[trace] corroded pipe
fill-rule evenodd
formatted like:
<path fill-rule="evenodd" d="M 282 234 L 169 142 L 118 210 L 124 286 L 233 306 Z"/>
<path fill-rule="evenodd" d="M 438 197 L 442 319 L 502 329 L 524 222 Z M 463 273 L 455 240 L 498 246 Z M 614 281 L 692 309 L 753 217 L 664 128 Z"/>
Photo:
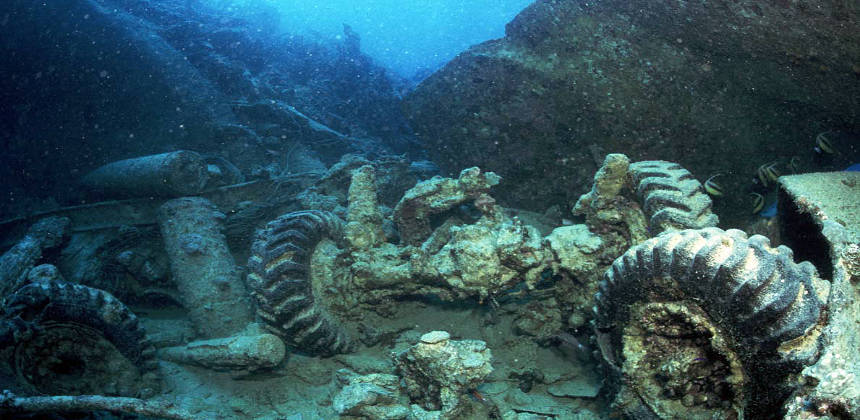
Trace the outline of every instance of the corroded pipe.
<path fill-rule="evenodd" d="M 374 168 L 370 165 L 365 165 L 352 171 L 352 178 L 348 192 L 348 218 L 344 233 L 346 238 L 354 249 L 366 250 L 379 245 L 384 241 L 385 237 L 383 230 L 383 218 L 379 208 L 376 187 L 376 180 Z"/>
<path fill-rule="evenodd" d="M 159 223 L 170 261 L 172 273 L 181 295 L 182 302 L 188 311 L 196 331 L 204 338 L 224 337 L 242 330 L 254 318 L 250 303 L 224 236 L 221 232 L 224 217 L 209 200 L 197 197 L 187 197 L 170 200 L 159 209 Z"/>
<path fill-rule="evenodd" d="M 123 160 L 104 165 L 84 176 L 81 182 L 84 187 L 95 193 L 111 197 L 141 197 L 145 196 L 174 197 L 193 195 L 204 190 L 209 177 L 205 160 L 198 153 L 187 151 L 171 152 Z"/>

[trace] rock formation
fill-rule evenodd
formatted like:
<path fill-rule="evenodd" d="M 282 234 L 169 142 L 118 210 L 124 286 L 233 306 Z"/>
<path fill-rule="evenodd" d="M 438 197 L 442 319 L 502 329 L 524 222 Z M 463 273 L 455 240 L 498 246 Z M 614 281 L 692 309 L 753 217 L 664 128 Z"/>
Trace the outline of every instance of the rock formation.
<path fill-rule="evenodd" d="M 604 153 L 621 152 L 635 160 L 664 159 L 681 164 L 702 179 L 715 172 L 735 173 L 723 179 L 729 189 L 742 192 L 726 199 L 747 212 L 744 193 L 757 166 L 778 159 L 784 169 L 792 156 L 817 169 L 836 169 L 813 165 L 816 134 L 830 129 L 842 133 L 837 146 L 847 150 L 858 130 L 860 87 L 860 36 L 857 31 L 860 9 L 843 1 L 829 0 L 818 3 L 739 1 L 695 2 L 654 1 L 645 3 L 616 0 L 593 2 L 566 0 L 538 0 L 506 26 L 506 37 L 471 47 L 427 79 L 404 100 L 411 125 L 434 159 L 449 176 L 474 165 L 497 173 L 509 181 L 497 191 L 504 205 L 543 211 L 552 204 L 569 206 L 587 189 L 591 174 L 600 164 Z"/>

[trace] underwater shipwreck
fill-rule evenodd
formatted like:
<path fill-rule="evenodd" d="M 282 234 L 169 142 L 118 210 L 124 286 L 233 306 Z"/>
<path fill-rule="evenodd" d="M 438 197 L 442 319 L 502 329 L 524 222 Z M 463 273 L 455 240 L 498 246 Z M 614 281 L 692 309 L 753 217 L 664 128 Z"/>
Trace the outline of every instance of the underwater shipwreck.
<path fill-rule="evenodd" d="M 413 81 L 393 74 L 363 52 L 361 35 L 346 23 L 335 41 L 277 33 L 276 8 L 241 16 L 185 0 L 67 0 L 41 3 L 11 0 L 0 5 L 6 77 L 0 78 L 0 137 L 3 141 L 0 217 L 0 419 L 367 419 L 371 420 L 806 419 L 860 420 L 860 165 L 860 7 L 851 2 L 702 1 L 698 2 L 537 0 L 505 26 L 505 36 L 472 47 Z"/>
<path fill-rule="evenodd" d="M 411 166 L 402 159 L 373 161 L 349 154 L 324 173 L 294 179 L 225 185 L 170 199 L 131 199 L 67 208 L 6 224 L 27 230 L 1 258 L 3 288 L 2 372 L 7 381 L 0 409 L 5 415 L 50 412 L 108 411 L 160 418 L 539 418 L 598 418 L 611 412 L 631 418 L 765 418 L 782 411 L 792 418 L 855 418 L 858 413 L 858 280 L 860 276 L 858 172 L 816 173 L 783 177 L 779 179 L 782 241 L 801 249 L 810 261 L 800 262 L 788 245 L 773 246 L 767 237 L 719 228 L 703 185 L 678 164 L 662 161 L 632 162 L 623 154 L 609 154 L 574 210 L 585 222 L 550 228 L 535 214 L 502 208 L 492 196 L 492 187 L 503 181 L 496 174 L 469 167 L 456 178 L 432 177 L 402 191 Z M 148 189 L 168 194 L 210 181 L 204 160 L 191 151 L 114 162 L 91 173 L 89 182 L 111 188 Z"/>

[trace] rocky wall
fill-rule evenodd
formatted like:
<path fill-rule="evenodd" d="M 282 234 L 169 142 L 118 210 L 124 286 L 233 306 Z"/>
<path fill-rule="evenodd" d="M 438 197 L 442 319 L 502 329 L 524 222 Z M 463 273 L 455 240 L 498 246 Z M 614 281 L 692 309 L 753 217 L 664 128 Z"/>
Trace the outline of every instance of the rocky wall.
<path fill-rule="evenodd" d="M 840 1 L 800 2 L 724 1 L 652 2 L 538 0 L 507 25 L 505 37 L 471 47 L 425 81 L 404 100 L 410 122 L 431 155 L 448 175 L 476 164 L 507 179 L 496 195 L 507 205 L 542 211 L 554 203 L 569 207 L 586 188 L 604 153 L 623 152 L 634 160 L 659 159 L 681 163 L 702 181 L 718 171 L 725 174 L 720 180 L 729 192 L 720 204 L 732 213 L 723 220 L 733 224 L 750 214 L 747 193 L 760 187 L 752 183 L 757 166 L 776 160 L 782 173 L 788 173 L 788 163 L 795 155 L 802 171 L 842 169 L 857 158 L 858 102 L 860 95 L 860 37 L 857 30 L 860 10 L 855 4 Z M 816 134 L 830 130 L 839 156 L 821 156 L 814 152 Z"/>

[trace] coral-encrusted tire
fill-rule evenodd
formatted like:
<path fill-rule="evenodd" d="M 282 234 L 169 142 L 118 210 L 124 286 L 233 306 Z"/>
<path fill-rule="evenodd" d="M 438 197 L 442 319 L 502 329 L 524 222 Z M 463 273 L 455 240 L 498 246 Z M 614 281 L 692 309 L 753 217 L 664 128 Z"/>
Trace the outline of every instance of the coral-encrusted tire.
<path fill-rule="evenodd" d="M 158 390 L 157 367 L 154 348 L 145 337 L 145 333 L 137 318 L 124 304 L 107 292 L 86 286 L 58 281 L 40 281 L 24 285 L 6 300 L 4 318 L 15 324 L 18 331 L 10 344 L 14 345 L 14 366 L 20 383 L 26 388 L 26 392 L 58 395 L 95 394 L 133 396 L 150 396 Z"/>
<path fill-rule="evenodd" d="M 648 216 L 652 233 L 656 235 L 668 230 L 696 229 L 717 226 L 718 218 L 712 211 L 712 201 L 691 173 L 676 163 L 664 161 L 642 161 L 630 164 L 629 169 L 635 191 L 642 203 L 643 209 Z"/>
<path fill-rule="evenodd" d="M 686 413 L 684 418 L 767 418 L 778 414 L 780 405 L 792 386 L 785 379 L 818 357 L 818 333 L 827 287 L 809 262 L 795 263 L 790 249 L 783 246 L 773 249 L 765 237 L 756 235 L 748 238 L 743 231 L 708 228 L 668 232 L 637 245 L 618 258 L 606 273 L 596 296 L 595 325 L 604 360 L 619 374 L 619 393 L 615 402 L 634 412 L 651 412 L 658 418 L 671 418 L 671 412 Z"/>
<path fill-rule="evenodd" d="M 325 356 L 351 351 L 350 339 L 315 294 L 311 279 L 310 258 L 318 242 L 326 236 L 336 240 L 342 237 L 343 222 L 332 213 L 321 211 L 301 211 L 286 214 L 268 223 L 266 227 L 258 231 L 252 246 L 248 266 L 248 283 L 257 306 L 257 312 L 272 332 L 279 336 L 287 343 L 311 354 Z"/>

